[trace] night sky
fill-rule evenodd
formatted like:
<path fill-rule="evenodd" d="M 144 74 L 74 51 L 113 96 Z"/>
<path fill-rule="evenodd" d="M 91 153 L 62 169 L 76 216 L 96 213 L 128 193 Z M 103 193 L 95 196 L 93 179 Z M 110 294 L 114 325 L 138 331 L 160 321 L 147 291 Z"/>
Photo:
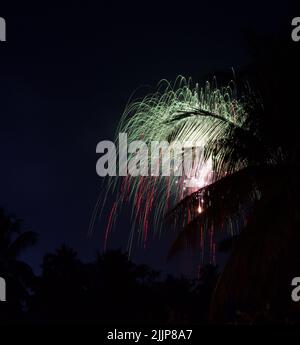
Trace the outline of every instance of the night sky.
<path fill-rule="evenodd" d="M 0 15 L 7 20 L 7 42 L 0 42 L 0 61 L 1 65 L 0 82 L 1 121 L 0 130 L 1 166 L 0 175 L 0 204 L 7 212 L 23 219 L 25 228 L 39 233 L 39 243 L 23 257 L 38 271 L 44 252 L 54 251 L 63 241 L 76 249 L 85 261 L 94 258 L 96 250 L 103 250 L 103 221 L 96 224 L 94 238 L 87 238 L 87 232 L 91 214 L 101 188 L 101 178 L 96 175 L 95 167 L 98 156 L 95 151 L 97 143 L 102 140 L 112 140 L 118 122 L 128 99 L 134 91 L 138 89 L 138 95 L 145 95 L 153 90 L 160 79 L 174 80 L 179 73 L 200 82 L 206 75 L 239 68 L 252 60 L 244 33 L 250 29 L 262 33 L 275 32 L 289 26 L 296 13 L 291 17 L 287 3 L 266 5 L 261 1 L 254 1 L 234 3 L 210 1 L 182 2 L 164 7 L 153 2 L 142 2 L 138 5 L 119 4 L 103 5 L 89 5 L 83 1 L 73 1 L 70 6 L 25 5 L 0 8 Z M 135 260 L 150 264 L 156 268 L 164 268 L 167 245 L 171 244 L 165 240 L 151 242 L 147 251 L 137 248 L 133 254 Z M 125 216 L 120 223 L 110 242 L 111 247 L 125 246 L 129 225 Z"/>

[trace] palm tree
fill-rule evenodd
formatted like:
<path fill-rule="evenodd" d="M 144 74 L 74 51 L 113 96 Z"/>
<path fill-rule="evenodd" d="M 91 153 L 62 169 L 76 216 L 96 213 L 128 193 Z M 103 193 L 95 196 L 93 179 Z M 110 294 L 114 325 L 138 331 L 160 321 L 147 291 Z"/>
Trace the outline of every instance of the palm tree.
<path fill-rule="evenodd" d="M 182 112 L 178 117 L 178 122 L 191 117 L 209 117 L 213 119 L 212 124 L 217 125 L 225 121 L 229 129 L 225 137 L 209 141 L 205 148 L 207 155 L 212 155 L 216 177 L 215 182 L 186 197 L 170 211 L 167 217 L 170 221 L 188 220 L 171 247 L 170 256 L 189 246 L 196 247 L 202 231 L 210 232 L 224 229 L 233 234 L 239 234 L 235 242 L 227 264 L 219 279 L 212 302 L 211 317 L 213 321 L 237 321 L 242 314 L 250 322 L 272 317 L 278 320 L 284 317 L 291 316 L 294 311 L 290 301 L 290 284 L 293 277 L 300 273 L 300 257 L 299 253 L 300 239 L 299 170 L 300 144 L 297 126 L 294 119 L 299 113 L 298 99 L 296 86 L 300 79 L 299 66 L 299 49 L 290 42 L 276 42 L 269 39 L 261 44 L 257 44 L 257 62 L 246 75 L 256 86 L 260 93 L 248 93 L 246 105 L 247 119 L 242 125 L 236 126 L 220 115 L 197 109 L 192 112 Z M 203 210 L 200 214 L 195 211 L 199 203 L 199 196 L 204 200 Z M 191 219 L 186 217 L 187 213 L 194 215 Z"/>
<path fill-rule="evenodd" d="M 21 311 L 24 304 L 29 296 L 29 288 L 31 288 L 34 277 L 32 270 L 29 265 L 28 265 L 19 259 L 20 254 L 28 247 L 36 243 L 37 238 L 36 233 L 31 231 L 21 232 L 21 224 L 20 220 L 14 218 L 6 215 L 3 209 L 0 209 L 0 272 L 2 277 L 6 280 L 7 288 L 7 299 L 6 308 L 3 312 L 3 317 L 8 318 L 10 313 L 14 314 Z"/>

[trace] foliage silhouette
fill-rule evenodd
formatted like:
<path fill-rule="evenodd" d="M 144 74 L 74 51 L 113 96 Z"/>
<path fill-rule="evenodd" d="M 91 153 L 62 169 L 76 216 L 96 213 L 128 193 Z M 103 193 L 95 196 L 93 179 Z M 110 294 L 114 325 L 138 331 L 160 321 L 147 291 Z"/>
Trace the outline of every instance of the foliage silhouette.
<path fill-rule="evenodd" d="M 53 254 L 46 254 L 42 266 L 42 275 L 38 277 L 28 311 L 28 318 L 31 322 L 48 323 L 96 323 L 110 325 L 130 325 L 167 324 L 202 323 L 207 321 L 209 300 L 213 290 L 213 285 L 216 281 L 217 273 L 216 268 L 211 268 L 210 274 L 203 275 L 201 281 L 192 281 L 184 278 L 162 277 L 160 273 L 155 271 L 144 265 L 137 265 L 130 261 L 127 256 L 119 250 L 107 252 L 101 255 L 98 253 L 94 262 L 90 263 L 82 263 L 77 257 L 76 253 L 64 244 Z M 199 313 L 199 305 L 203 307 Z M 195 304 L 196 299 L 199 303 Z"/>
<path fill-rule="evenodd" d="M 11 216 L 6 215 L 3 209 L 0 209 L 0 273 L 2 278 L 4 278 L 9 289 L 7 289 L 7 301 L 1 305 L 0 312 L 0 321 L 5 320 L 22 320 L 22 309 L 30 297 L 30 289 L 34 281 L 34 276 L 31 267 L 19 259 L 19 255 L 28 247 L 35 244 L 37 240 L 37 234 L 31 231 L 21 232 L 21 221 Z"/>
<path fill-rule="evenodd" d="M 300 187 L 299 178 L 300 144 L 298 130 L 295 119 L 299 113 L 298 96 L 300 49 L 291 39 L 255 36 L 254 61 L 251 66 L 240 72 L 242 83 L 247 79 L 247 87 L 254 85 L 253 91 L 248 92 L 248 107 L 249 119 L 243 131 L 233 129 L 229 140 L 218 142 L 209 142 L 206 151 L 210 154 L 222 156 L 221 161 L 216 162 L 214 168 L 221 178 L 212 184 L 201 189 L 201 195 L 209 196 L 210 204 L 184 227 L 172 246 L 170 255 L 174 255 L 187 246 L 197 247 L 200 227 L 217 231 L 224 229 L 236 236 L 232 248 L 229 259 L 216 287 L 211 308 L 211 318 L 216 322 L 239 322 L 240 316 L 249 322 L 261 321 L 264 316 L 266 320 L 281 321 L 298 313 L 291 300 L 289 289 L 292 278 L 300 273 L 300 257 L 298 249 L 300 245 L 299 218 L 300 213 L 299 196 Z M 176 221 L 195 208 L 199 191 L 183 199 L 167 216 L 169 220 Z M 202 116 L 200 110 L 196 116 Z M 187 113 L 187 117 L 196 115 Z M 224 171 L 230 172 L 224 175 Z"/>

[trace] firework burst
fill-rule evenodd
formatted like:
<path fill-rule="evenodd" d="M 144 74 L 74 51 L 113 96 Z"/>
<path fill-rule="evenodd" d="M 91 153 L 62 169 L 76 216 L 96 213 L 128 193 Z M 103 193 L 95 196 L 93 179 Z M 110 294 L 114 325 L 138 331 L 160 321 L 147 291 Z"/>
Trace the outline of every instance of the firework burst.
<path fill-rule="evenodd" d="M 208 201 L 202 191 L 205 187 L 225 175 L 241 168 L 245 162 L 239 161 L 234 166 L 226 164 L 226 157 L 234 153 L 222 150 L 222 142 L 230 139 L 233 130 L 240 129 L 247 130 L 247 114 L 244 109 L 242 102 L 238 100 L 234 84 L 220 89 L 208 82 L 202 87 L 183 77 L 178 77 L 173 85 L 166 81 L 161 81 L 158 86 L 157 91 L 141 100 L 130 103 L 127 107 L 118 126 L 117 133 L 127 133 L 128 143 L 142 140 L 150 148 L 152 142 L 167 142 L 171 144 L 178 141 L 184 144 L 184 149 L 190 149 L 193 154 L 197 148 L 201 148 L 201 153 L 197 161 L 183 177 L 175 173 L 178 168 L 174 163 L 182 152 L 172 152 L 171 160 L 173 171 L 169 176 L 137 176 L 110 177 L 107 186 L 105 201 L 108 194 L 114 194 L 116 198 L 109 214 L 108 224 L 105 233 L 105 244 L 113 226 L 116 214 L 127 201 L 132 207 L 132 229 L 129 240 L 129 252 L 131 249 L 134 237 L 137 236 L 138 240 L 145 245 L 152 229 L 152 235 L 160 235 L 164 218 L 166 214 L 188 196 L 196 193 L 197 204 L 189 209 L 181 224 L 173 224 L 175 228 L 191 222 L 196 215 L 202 214 Z M 159 166 L 161 162 L 161 154 L 155 160 L 148 163 Z M 98 204 L 94 213 L 98 215 Z M 135 154 L 131 154 L 128 157 L 129 161 Z"/>

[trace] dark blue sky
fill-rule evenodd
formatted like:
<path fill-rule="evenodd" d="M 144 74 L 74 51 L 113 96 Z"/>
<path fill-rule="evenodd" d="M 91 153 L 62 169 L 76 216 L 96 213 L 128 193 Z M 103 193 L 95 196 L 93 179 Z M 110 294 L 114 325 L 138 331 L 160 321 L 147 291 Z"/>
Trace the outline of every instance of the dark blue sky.
<path fill-rule="evenodd" d="M 0 101 L 1 107 L 0 144 L 1 156 L 0 185 L 0 205 L 24 220 L 24 228 L 36 231 L 39 235 L 39 243 L 24 256 L 37 269 L 45 252 L 52 251 L 63 242 L 75 248 L 83 259 L 93 259 L 96 250 L 102 250 L 103 224 L 98 223 L 95 236 L 91 239 L 87 237 L 87 230 L 93 207 L 101 188 L 101 179 L 96 175 L 95 168 L 97 157 L 95 150 L 98 141 L 113 138 L 114 131 L 129 97 L 135 89 L 142 86 L 138 93 L 145 94 L 152 90 L 160 79 L 174 80 L 179 73 L 200 81 L 205 75 L 238 68 L 248 63 L 251 58 L 244 32 L 250 29 L 260 33 L 273 32 L 289 27 L 292 17 L 297 15 L 290 12 L 287 3 L 266 5 L 259 1 L 233 3 L 212 1 L 183 2 L 166 6 L 152 2 L 142 2 L 138 5 L 118 4 L 114 3 L 108 6 L 87 4 L 83 1 L 73 1 L 72 5 L 59 7 L 43 4 L 33 6 L 29 4 L 2 9 L 0 15 L 7 21 L 7 42 L 0 43 Z M 136 260 L 149 263 L 157 268 L 165 268 L 164 260 L 169 240 L 151 242 L 148 252 L 138 249 L 133 253 Z M 111 246 L 116 247 L 123 243 L 127 236 L 129 225 L 125 217 L 112 237 Z"/>

